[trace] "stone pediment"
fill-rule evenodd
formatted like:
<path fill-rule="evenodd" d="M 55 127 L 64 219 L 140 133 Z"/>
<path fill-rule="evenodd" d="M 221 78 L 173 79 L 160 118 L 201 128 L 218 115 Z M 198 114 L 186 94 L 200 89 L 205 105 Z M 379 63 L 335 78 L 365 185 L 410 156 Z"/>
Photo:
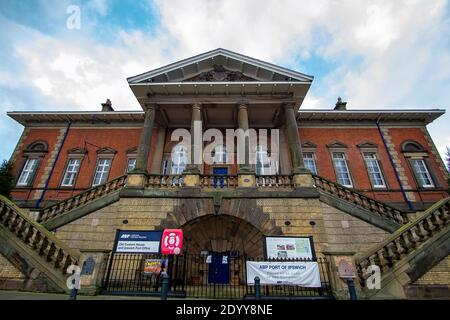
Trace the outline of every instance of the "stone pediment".
<path fill-rule="evenodd" d="M 72 154 L 83 155 L 87 153 L 87 150 L 83 148 L 77 147 L 75 148 L 70 149 L 66 152 L 69 154 Z"/>
<path fill-rule="evenodd" d="M 317 145 L 309 141 L 304 141 L 302 144 L 302 148 L 316 148 L 317 146 Z"/>
<path fill-rule="evenodd" d="M 347 145 L 339 141 L 336 140 L 326 145 L 329 148 L 347 148 Z"/>
<path fill-rule="evenodd" d="M 271 82 L 294 82 L 309 84 L 313 81 L 313 76 L 308 75 L 279 66 L 253 58 L 221 48 L 219 48 L 168 65 L 163 67 L 134 76 L 127 79 L 130 85 L 138 84 L 159 83 L 203 82 L 244 82 L 248 81 Z"/>
<path fill-rule="evenodd" d="M 372 148 L 370 149 L 378 148 L 378 145 L 374 143 L 369 141 L 367 141 L 357 144 L 357 147 L 360 148 L 368 148 L 366 149 Z"/>
<path fill-rule="evenodd" d="M 108 154 L 113 155 L 117 153 L 118 152 L 114 149 L 109 147 L 105 147 L 101 148 L 97 150 L 97 154 L 101 154 L 108 155 Z"/>

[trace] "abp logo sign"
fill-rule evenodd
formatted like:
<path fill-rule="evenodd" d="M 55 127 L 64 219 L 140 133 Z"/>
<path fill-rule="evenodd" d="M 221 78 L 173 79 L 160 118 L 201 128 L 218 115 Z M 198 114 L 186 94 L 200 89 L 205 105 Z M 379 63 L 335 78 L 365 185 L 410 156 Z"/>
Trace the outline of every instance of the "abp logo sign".
<path fill-rule="evenodd" d="M 180 229 L 165 229 L 163 232 L 162 236 L 161 247 L 161 253 L 164 254 L 170 255 L 171 254 L 177 255 L 181 253 L 182 249 L 183 239 L 183 231 Z"/>

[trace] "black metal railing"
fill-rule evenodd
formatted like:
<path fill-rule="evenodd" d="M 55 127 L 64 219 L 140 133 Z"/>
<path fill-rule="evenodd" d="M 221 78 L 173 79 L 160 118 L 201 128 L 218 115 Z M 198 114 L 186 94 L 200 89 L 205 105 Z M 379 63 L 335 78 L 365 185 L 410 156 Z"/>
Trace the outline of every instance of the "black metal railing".
<path fill-rule="evenodd" d="M 103 294 L 112 294 L 150 295 L 157 296 L 161 294 L 162 280 L 162 273 L 144 274 L 144 266 L 147 259 L 160 259 L 166 261 L 167 269 L 170 279 L 170 289 L 169 296 L 200 298 L 238 299 L 255 297 L 254 285 L 247 285 L 246 272 L 246 261 L 263 261 L 263 258 L 249 258 L 235 254 L 224 253 L 216 255 L 187 254 L 169 257 L 153 254 L 134 254 L 112 253 L 109 260 L 108 268 L 103 281 Z M 315 288 L 309 288 L 291 285 L 261 285 L 261 297 L 287 298 L 292 297 L 331 297 L 331 292 L 328 271 L 328 263 L 323 257 L 315 260 L 319 264 L 321 283 L 321 287 Z M 217 258 L 225 259 L 227 263 L 217 263 Z M 313 261 L 311 260 L 282 260 L 285 261 Z"/>

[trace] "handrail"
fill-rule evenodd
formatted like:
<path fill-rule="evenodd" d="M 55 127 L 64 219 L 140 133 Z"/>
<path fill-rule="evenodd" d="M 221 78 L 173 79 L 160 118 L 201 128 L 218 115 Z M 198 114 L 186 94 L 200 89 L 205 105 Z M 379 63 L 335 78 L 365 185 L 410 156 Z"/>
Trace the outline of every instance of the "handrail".
<path fill-rule="evenodd" d="M 67 267 L 73 264 L 77 264 L 80 260 L 80 252 L 69 247 L 61 241 L 57 239 L 55 235 L 33 220 L 11 201 L 3 196 L 0 196 L 0 224 L 14 234 L 25 244 L 29 247 L 38 252 L 39 255 L 45 255 L 48 262 L 51 262 L 56 269 L 61 269 L 64 274 Z"/>
<path fill-rule="evenodd" d="M 383 217 L 393 220 L 400 224 L 405 224 L 409 221 L 407 215 L 403 212 L 387 204 L 376 200 L 358 192 L 322 177 L 312 174 L 314 182 L 316 187 L 325 192 L 349 202 L 360 206 Z"/>
<path fill-rule="evenodd" d="M 355 258 L 358 274 L 362 283 L 368 276 L 367 271 L 367 267 L 371 265 L 378 265 L 384 273 L 391 268 L 407 254 L 414 250 L 423 243 L 445 227 L 450 224 L 450 197 L 439 201 L 429 208 L 419 217 L 407 224 L 401 227 L 380 244 L 375 245 L 362 255 Z"/>
<path fill-rule="evenodd" d="M 104 196 L 112 192 L 123 188 L 126 182 L 127 174 L 105 183 L 89 189 L 74 196 L 63 200 L 57 203 L 43 209 L 39 218 L 38 222 L 42 223 L 83 205 L 94 200 Z"/>

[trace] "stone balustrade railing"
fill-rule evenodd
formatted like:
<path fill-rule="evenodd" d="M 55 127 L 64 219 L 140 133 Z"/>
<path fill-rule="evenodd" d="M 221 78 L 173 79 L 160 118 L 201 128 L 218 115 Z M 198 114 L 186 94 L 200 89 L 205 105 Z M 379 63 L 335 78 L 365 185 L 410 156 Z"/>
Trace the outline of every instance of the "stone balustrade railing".
<path fill-rule="evenodd" d="M 184 185 L 183 176 L 181 175 L 157 175 L 151 174 L 153 175 L 148 175 L 147 178 L 145 185 L 146 188 L 170 188 L 181 187 Z"/>
<path fill-rule="evenodd" d="M 422 244 L 445 227 L 450 224 L 450 198 L 446 198 L 438 202 L 424 212 L 420 217 L 404 226 L 398 230 L 382 243 L 372 248 L 361 257 L 356 257 L 356 264 L 359 278 L 363 286 L 365 281 L 370 275 L 366 269 L 371 265 L 376 265 L 380 268 L 382 272 L 386 272 L 405 256 L 418 248 Z"/>
<path fill-rule="evenodd" d="M 42 223 L 74 209 L 86 204 L 87 203 L 97 199 L 111 193 L 124 187 L 126 180 L 127 176 L 123 175 L 104 184 L 94 187 L 76 195 L 70 198 L 64 200 L 48 207 L 42 210 L 38 222 Z"/>
<path fill-rule="evenodd" d="M 77 264 L 80 259 L 80 253 L 70 248 L 56 238 L 53 234 L 38 223 L 34 221 L 25 213 L 10 201 L 2 196 L 0 196 L 0 224 L 12 233 L 24 244 L 36 252 L 41 256 L 45 257 L 46 261 L 51 264 L 54 268 L 61 270 L 62 274 L 66 272 L 67 267 L 73 264 Z"/>
<path fill-rule="evenodd" d="M 238 180 L 237 176 L 225 175 L 201 175 L 200 178 L 200 185 L 202 188 L 206 188 L 223 189 L 236 188 L 238 185 Z"/>
<path fill-rule="evenodd" d="M 400 224 L 407 224 L 408 219 L 405 213 L 389 205 L 366 196 L 349 188 L 348 188 L 319 176 L 313 174 L 314 185 L 320 190 L 354 204 L 362 207 L 367 210 L 394 221 Z"/>
<path fill-rule="evenodd" d="M 294 187 L 293 179 L 292 176 L 286 175 L 266 175 L 264 176 L 256 176 L 256 186 L 259 188 L 290 188 Z"/>

